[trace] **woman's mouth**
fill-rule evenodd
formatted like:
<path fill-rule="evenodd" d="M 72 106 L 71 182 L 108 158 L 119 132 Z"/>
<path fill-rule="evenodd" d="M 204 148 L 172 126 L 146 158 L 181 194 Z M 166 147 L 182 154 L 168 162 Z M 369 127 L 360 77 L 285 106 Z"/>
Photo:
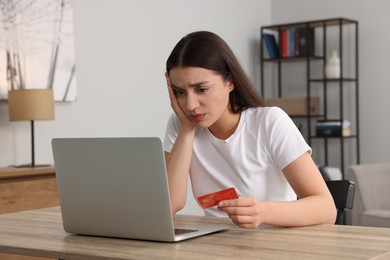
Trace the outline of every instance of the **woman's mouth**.
<path fill-rule="evenodd" d="M 205 114 L 195 114 L 191 115 L 191 117 L 194 121 L 199 122 L 203 120 L 205 116 Z"/>

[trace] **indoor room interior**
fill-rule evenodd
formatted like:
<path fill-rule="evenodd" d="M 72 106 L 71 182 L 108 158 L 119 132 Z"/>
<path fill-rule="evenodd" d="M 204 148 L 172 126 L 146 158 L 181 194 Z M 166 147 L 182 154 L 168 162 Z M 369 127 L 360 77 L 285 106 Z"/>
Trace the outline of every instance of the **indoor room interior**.
<path fill-rule="evenodd" d="M 299 97 L 304 114 L 290 115 L 313 149 L 312 157 L 328 180 L 350 180 L 353 185 L 352 209 L 347 209 L 343 224 L 355 226 L 390 227 L 390 152 L 390 139 L 386 133 L 390 127 L 390 119 L 386 114 L 390 109 L 388 80 L 390 53 L 387 49 L 390 44 L 390 0 L 248 0 L 244 1 L 232 0 L 192 1 L 184 0 L 57 0 L 46 2 L 44 9 L 51 11 L 49 2 L 58 2 L 62 11 L 66 10 L 66 17 L 58 16 L 65 22 L 58 35 L 52 35 L 45 47 L 51 58 L 45 56 L 29 68 L 23 68 L 42 78 L 41 86 L 29 85 L 30 77 L 12 79 L 14 71 L 24 71 L 17 67 L 16 56 L 10 54 L 16 47 L 7 19 L 12 16 L 10 10 L 23 6 L 23 1 L 12 1 L 3 4 L 0 13 L 0 152 L 0 214 L 55 206 L 59 206 L 51 142 L 52 138 L 85 137 L 155 137 L 164 139 L 167 121 L 172 113 L 164 74 L 166 60 L 177 41 L 190 32 L 204 30 L 215 32 L 229 44 L 250 79 L 266 101 L 273 98 Z M 282 32 L 307 26 L 315 27 L 313 55 L 323 57 L 310 59 L 297 53 L 281 57 Z M 27 109 L 28 115 L 19 117 L 18 113 L 23 113 L 20 103 L 28 104 L 24 97 L 11 96 L 8 92 L 15 89 L 19 88 L 51 90 L 48 101 L 44 95 L 32 106 L 47 105 L 43 114 Z M 321 121 L 341 121 L 340 132 L 347 122 L 349 127 L 347 135 L 341 132 L 335 136 L 319 136 L 316 128 Z M 35 32 L 17 31 L 16 38 L 25 33 L 23 41 L 37 41 L 29 47 L 35 51 L 38 47 L 46 29 L 37 24 L 27 26 Z M 186 205 L 181 214 L 203 217 L 204 212 L 188 191 Z M 334 51 L 338 55 L 342 76 L 326 76 L 326 65 Z M 270 47 L 262 39 L 264 33 L 273 34 L 278 50 L 277 57 L 271 58 Z M 307 113 L 309 97 L 318 97 L 316 114 Z M 72 90 L 62 97 L 59 93 L 62 85 Z M 69 53 L 63 53 L 62 45 L 67 45 Z M 59 69 L 57 74 L 49 68 L 54 65 Z M 27 15 L 41 14 L 39 8 Z M 15 63 L 15 68 L 8 67 L 12 58 Z M 34 167 L 17 167 L 27 163 Z M 32 5 L 43 0 L 29 1 Z M 46 14 L 49 20 L 58 19 Z M 39 185 L 32 180 L 42 180 Z M 53 62 L 53 54 L 58 60 Z M 17 58 L 24 63 L 23 57 Z"/>

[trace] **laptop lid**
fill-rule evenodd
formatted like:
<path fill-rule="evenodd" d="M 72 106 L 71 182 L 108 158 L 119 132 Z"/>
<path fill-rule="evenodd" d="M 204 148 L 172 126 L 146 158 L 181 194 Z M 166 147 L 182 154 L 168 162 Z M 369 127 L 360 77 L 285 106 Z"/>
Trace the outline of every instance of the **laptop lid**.
<path fill-rule="evenodd" d="M 191 227 L 195 232 L 175 236 L 170 204 L 164 156 L 161 139 L 152 137 L 131 138 L 58 138 L 52 140 L 52 146 L 58 186 L 64 229 L 68 233 L 162 241 L 176 241 L 213 232 L 227 228 L 226 226 L 215 226 Z"/>

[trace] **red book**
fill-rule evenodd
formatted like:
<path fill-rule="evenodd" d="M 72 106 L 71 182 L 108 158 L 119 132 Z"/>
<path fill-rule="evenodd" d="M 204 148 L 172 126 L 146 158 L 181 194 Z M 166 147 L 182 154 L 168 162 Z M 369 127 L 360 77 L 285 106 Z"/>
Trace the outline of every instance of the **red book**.
<path fill-rule="evenodd" d="M 286 30 L 282 30 L 281 33 L 281 44 L 280 42 L 281 48 L 281 57 L 284 58 L 288 57 L 288 31 Z"/>

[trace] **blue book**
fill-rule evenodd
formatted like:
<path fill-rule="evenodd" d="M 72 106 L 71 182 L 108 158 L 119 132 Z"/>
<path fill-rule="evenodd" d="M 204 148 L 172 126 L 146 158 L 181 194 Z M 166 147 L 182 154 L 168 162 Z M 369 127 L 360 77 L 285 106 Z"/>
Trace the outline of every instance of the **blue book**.
<path fill-rule="evenodd" d="M 289 29 L 289 57 L 294 57 L 295 55 L 295 36 L 296 36 L 295 34 L 296 28 L 293 27 Z"/>
<path fill-rule="evenodd" d="M 275 36 L 273 34 L 263 33 L 263 38 L 268 54 L 270 59 L 278 58 L 279 57 L 279 53 L 278 46 L 276 42 Z"/>

